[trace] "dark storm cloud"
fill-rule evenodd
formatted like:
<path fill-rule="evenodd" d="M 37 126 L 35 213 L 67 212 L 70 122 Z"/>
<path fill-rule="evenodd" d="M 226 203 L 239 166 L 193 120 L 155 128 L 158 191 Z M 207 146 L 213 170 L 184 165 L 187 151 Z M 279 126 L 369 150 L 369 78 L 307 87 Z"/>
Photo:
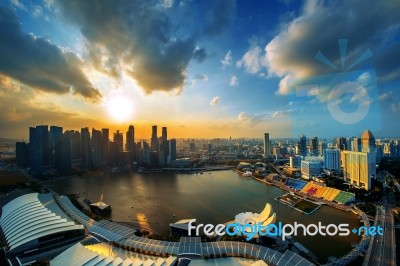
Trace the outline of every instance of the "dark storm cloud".
<path fill-rule="evenodd" d="M 128 0 L 108 1 L 59 0 L 58 3 L 66 19 L 77 26 L 87 41 L 87 48 L 91 63 L 99 70 L 118 79 L 123 72 L 128 73 L 148 94 L 155 90 L 166 91 L 177 89 L 182 89 L 186 75 L 186 71 L 190 61 L 195 60 L 200 62 L 206 58 L 205 50 L 198 47 L 194 36 L 180 36 L 167 13 L 167 10 L 153 1 L 134 1 Z"/>
<path fill-rule="evenodd" d="M 265 48 L 260 60 L 246 60 L 247 64 L 243 64 L 246 69 L 252 69 L 252 62 L 261 62 L 261 65 L 266 67 L 269 73 L 281 77 L 301 77 L 345 71 L 369 48 L 374 56 L 364 63 L 375 68 L 380 80 L 390 80 L 399 77 L 399 67 L 400 55 L 398 51 L 399 41 L 396 37 L 400 32 L 400 2 L 387 0 L 377 2 L 372 0 L 348 0 L 346 1 L 306 1 L 300 15 L 287 23 Z M 342 69 L 338 43 L 338 39 L 348 39 L 347 55 L 344 69 Z M 320 50 L 338 69 L 333 69 L 316 60 L 315 55 Z M 282 81 L 279 93 L 285 94 L 289 92 Z M 358 70 L 359 65 L 349 70 Z M 258 68 L 257 72 L 266 69 Z"/>
<path fill-rule="evenodd" d="M 23 32 L 17 17 L 15 13 L 9 9 L 0 6 L 0 34 L 1 38 L 0 47 L 0 74 L 8 76 L 36 89 L 48 92 L 62 94 L 67 93 L 71 90 L 75 93 L 93 101 L 97 101 L 101 96 L 98 90 L 94 89 L 80 68 L 81 61 L 76 55 L 68 51 L 64 51 L 55 45 L 42 38 L 29 34 Z"/>

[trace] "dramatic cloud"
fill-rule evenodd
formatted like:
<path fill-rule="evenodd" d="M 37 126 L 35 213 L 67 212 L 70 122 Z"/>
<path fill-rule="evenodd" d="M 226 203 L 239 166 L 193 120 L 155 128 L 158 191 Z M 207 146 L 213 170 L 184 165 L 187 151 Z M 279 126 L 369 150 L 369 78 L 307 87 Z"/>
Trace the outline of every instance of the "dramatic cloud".
<path fill-rule="evenodd" d="M 262 49 L 258 46 L 254 45 L 244 54 L 241 60 L 240 60 L 236 63 L 237 67 L 243 67 L 247 70 L 246 71 L 250 73 L 255 74 L 261 71 L 261 69 L 265 66 L 263 61 L 262 54 Z"/>
<path fill-rule="evenodd" d="M 103 1 L 58 0 L 57 2 L 67 20 L 79 27 L 87 42 L 86 48 L 90 57 L 90 61 L 96 69 L 104 72 L 113 77 L 118 79 L 123 71 L 136 80 L 146 93 L 150 93 L 154 91 L 170 91 L 175 89 L 182 90 L 187 73 L 187 68 L 190 61 L 194 60 L 201 62 L 206 56 L 205 51 L 197 46 L 194 36 L 183 36 L 175 31 L 175 26 L 163 7 L 156 5 L 151 1 L 137 1 L 125 0 L 109 2 Z"/>
<path fill-rule="evenodd" d="M 234 75 L 232 75 L 229 83 L 231 87 L 232 86 L 233 88 L 233 86 L 237 86 L 238 82 L 238 80 L 236 76 Z"/>
<path fill-rule="evenodd" d="M 381 81 L 388 81 L 400 78 L 400 67 L 398 63 L 400 59 L 400 42 L 394 37 L 399 33 L 400 25 L 400 2 L 387 0 L 378 2 L 372 0 L 362 1 L 352 0 L 335 3 L 327 1 L 305 1 L 305 3 L 300 15 L 292 20 L 282 27 L 280 32 L 267 44 L 263 53 L 258 46 L 252 46 L 248 52 L 244 55 L 239 65 L 243 65 L 249 73 L 257 73 L 265 70 L 271 75 L 276 75 L 282 78 L 291 75 L 295 78 L 346 71 L 366 51 L 370 49 L 374 55 L 367 63 L 376 68 L 378 77 Z M 337 39 L 348 39 L 347 53 L 343 69 Z M 314 58 L 318 51 L 321 51 L 336 69 L 323 64 Z M 278 93 L 285 94 L 290 93 L 282 82 Z M 350 70 L 357 70 L 358 65 Z"/>
<path fill-rule="evenodd" d="M 67 111 L 60 107 L 54 104 L 41 102 L 38 105 L 37 98 L 38 93 L 33 89 L 26 86 L 22 85 L 8 77 L 0 75 L 0 130 L 3 137 L 16 138 L 26 138 L 28 131 L 28 126 L 35 125 L 41 123 L 51 125 L 60 125 L 61 120 L 64 127 L 76 129 L 88 125 L 96 125 L 103 126 L 103 124 L 99 124 L 99 121 L 83 117 L 73 111 Z"/>
<path fill-rule="evenodd" d="M 216 106 L 220 101 L 221 99 L 219 96 L 215 96 L 210 102 L 211 107 L 212 106 Z"/>
<path fill-rule="evenodd" d="M 63 94 L 67 93 L 71 91 L 75 94 L 80 95 L 93 101 L 99 100 L 101 96 L 98 90 L 93 87 L 80 68 L 82 61 L 73 53 L 62 49 L 42 38 L 29 34 L 24 33 L 14 12 L 6 8 L 0 8 L 0 35 L 2 39 L 0 43 L 0 74 L 8 76 L 36 89 L 48 92 Z"/>
<path fill-rule="evenodd" d="M 230 66 L 232 63 L 232 53 L 230 49 L 221 61 L 222 67 L 225 68 L 228 66 Z"/>

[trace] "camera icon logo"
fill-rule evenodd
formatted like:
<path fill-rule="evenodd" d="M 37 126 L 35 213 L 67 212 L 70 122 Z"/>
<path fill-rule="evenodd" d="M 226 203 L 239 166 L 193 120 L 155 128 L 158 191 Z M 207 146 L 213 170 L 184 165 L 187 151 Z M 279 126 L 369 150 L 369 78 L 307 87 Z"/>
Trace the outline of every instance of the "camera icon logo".
<path fill-rule="evenodd" d="M 350 135 L 367 128 L 371 130 L 381 130 L 381 121 L 376 78 L 376 72 L 372 69 L 367 69 L 352 71 L 349 70 L 371 57 L 372 53 L 369 49 L 365 52 L 351 65 L 345 70 L 347 44 L 347 40 L 339 40 L 339 47 L 341 58 L 342 68 L 342 72 L 331 74 L 301 78 L 288 79 L 286 82 L 287 89 L 295 93 L 289 94 L 289 101 L 295 110 L 292 114 L 292 126 L 293 136 L 297 136 L 306 131 L 315 135 L 326 135 L 326 132 L 335 132 L 334 134 Z M 337 67 L 322 53 L 318 52 L 314 58 L 337 71 Z"/>

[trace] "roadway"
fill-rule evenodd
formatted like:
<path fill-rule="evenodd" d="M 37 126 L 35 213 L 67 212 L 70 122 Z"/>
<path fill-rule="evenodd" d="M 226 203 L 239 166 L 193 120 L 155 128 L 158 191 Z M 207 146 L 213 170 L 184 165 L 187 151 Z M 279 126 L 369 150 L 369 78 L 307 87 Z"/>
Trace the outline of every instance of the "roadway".
<path fill-rule="evenodd" d="M 384 181 L 385 193 L 383 198 L 382 205 L 377 207 L 378 209 L 378 220 L 377 225 L 381 226 L 384 230 L 382 236 L 376 235 L 371 238 L 369 245 L 368 252 L 364 260 L 363 266 L 372 265 L 370 266 L 381 265 L 389 265 L 396 266 L 396 256 L 395 252 L 396 248 L 395 237 L 395 224 L 393 215 L 392 210 L 392 206 L 396 206 L 396 204 L 393 193 L 390 188 L 386 190 L 387 184 L 387 179 L 392 179 L 398 184 L 395 180 L 390 174 L 386 174 L 386 177 Z"/>

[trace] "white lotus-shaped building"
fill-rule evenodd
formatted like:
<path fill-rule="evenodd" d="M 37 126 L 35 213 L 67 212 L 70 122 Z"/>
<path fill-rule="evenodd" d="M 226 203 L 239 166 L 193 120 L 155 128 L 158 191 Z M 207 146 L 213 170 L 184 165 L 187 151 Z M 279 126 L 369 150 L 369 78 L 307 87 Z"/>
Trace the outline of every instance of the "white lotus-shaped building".
<path fill-rule="evenodd" d="M 256 225 L 259 223 L 264 226 L 275 223 L 276 219 L 276 213 L 273 213 L 272 206 L 268 203 L 266 203 L 264 210 L 260 213 L 244 212 L 236 215 L 235 218 L 235 222 L 236 222 L 241 225 L 249 224 Z M 246 232 L 250 232 L 251 230 L 250 228 L 246 228 Z"/>

